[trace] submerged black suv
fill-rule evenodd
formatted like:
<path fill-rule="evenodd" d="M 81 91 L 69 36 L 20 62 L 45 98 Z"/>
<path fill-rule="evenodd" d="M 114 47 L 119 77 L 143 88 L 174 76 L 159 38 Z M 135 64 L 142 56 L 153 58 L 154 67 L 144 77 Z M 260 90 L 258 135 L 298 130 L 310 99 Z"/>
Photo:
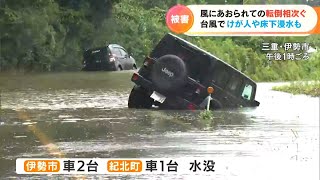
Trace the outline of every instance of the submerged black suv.
<path fill-rule="evenodd" d="M 257 87 L 256 83 L 244 74 L 234 68 L 211 54 L 180 38 L 170 33 L 165 35 L 159 43 L 145 60 L 143 65 L 138 72 L 134 73 L 131 79 L 135 84 L 129 97 L 128 108 L 150 108 L 154 105 L 166 109 L 204 109 L 209 101 L 207 87 L 213 87 L 214 91 L 212 95 L 210 108 L 212 109 L 242 107 L 252 107 L 259 106 L 259 102 L 255 100 L 255 96 Z"/>

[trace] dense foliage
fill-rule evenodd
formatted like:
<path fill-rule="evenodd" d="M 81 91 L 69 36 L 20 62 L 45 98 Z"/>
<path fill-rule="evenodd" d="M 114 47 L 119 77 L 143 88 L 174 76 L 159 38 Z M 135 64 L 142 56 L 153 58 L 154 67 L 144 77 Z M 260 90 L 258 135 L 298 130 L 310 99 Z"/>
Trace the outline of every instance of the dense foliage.
<path fill-rule="evenodd" d="M 314 81 L 310 82 L 306 81 L 308 82 L 294 82 L 288 85 L 276 86 L 271 89 L 278 91 L 282 91 L 294 94 L 304 94 L 309 95 L 315 97 L 320 97 L 320 81 Z"/>
<path fill-rule="evenodd" d="M 164 0 L 160 1 L 148 0 L 138 1 L 132 0 L 33 0 L 0 0 L 1 7 L 0 12 L 0 31 L 1 48 L 0 71 L 20 71 L 24 72 L 33 71 L 71 71 L 81 69 L 82 53 L 87 48 L 105 45 L 106 42 L 121 44 L 133 54 L 138 63 L 142 62 L 145 57 L 168 30 L 165 24 L 165 13 L 172 6 L 178 3 L 185 4 L 224 4 L 226 0 L 213 0 L 209 1 L 201 0 Z M 265 52 L 261 51 L 261 42 L 275 42 L 279 43 L 290 42 L 307 42 L 312 43 L 314 47 L 320 47 L 320 36 L 298 37 L 188 37 L 181 35 L 183 37 L 224 60 L 256 80 L 263 81 L 277 80 L 320 79 L 320 51 L 307 61 L 277 62 L 268 63 L 265 57 Z M 257 0 L 245 0 L 244 3 L 260 3 L 265 1 Z M 240 3 L 240 0 L 229 0 L 228 4 Z"/>

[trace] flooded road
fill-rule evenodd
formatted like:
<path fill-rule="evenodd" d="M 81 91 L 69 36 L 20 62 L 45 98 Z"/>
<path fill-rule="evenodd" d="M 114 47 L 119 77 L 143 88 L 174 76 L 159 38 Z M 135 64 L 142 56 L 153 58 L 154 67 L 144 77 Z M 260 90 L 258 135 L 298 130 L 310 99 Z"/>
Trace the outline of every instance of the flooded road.
<path fill-rule="evenodd" d="M 245 108 L 234 110 L 228 110 L 214 111 L 214 120 L 200 120 L 199 115 L 200 111 L 178 111 L 136 110 L 127 108 L 127 99 L 133 85 L 129 80 L 133 72 L 68 73 L 18 76 L 8 76 L 0 75 L 1 103 L 0 130 L 0 179 L 16 179 L 30 177 L 15 174 L 15 159 L 21 157 L 60 157 L 79 158 L 83 157 L 92 158 L 96 157 L 105 158 L 136 158 L 140 157 L 149 158 L 209 157 L 216 162 L 216 170 L 212 177 L 205 177 L 209 179 L 298 179 L 319 180 L 319 99 L 303 95 L 294 95 L 270 90 L 276 83 L 259 83 L 256 98 L 262 104 L 257 108 Z M 126 176 L 126 179 L 200 179 L 196 176 L 148 176 Z M 38 175 L 32 177 L 42 179 L 60 179 L 68 176 L 42 176 Z M 88 176 L 88 178 L 115 179 L 107 176 Z"/>

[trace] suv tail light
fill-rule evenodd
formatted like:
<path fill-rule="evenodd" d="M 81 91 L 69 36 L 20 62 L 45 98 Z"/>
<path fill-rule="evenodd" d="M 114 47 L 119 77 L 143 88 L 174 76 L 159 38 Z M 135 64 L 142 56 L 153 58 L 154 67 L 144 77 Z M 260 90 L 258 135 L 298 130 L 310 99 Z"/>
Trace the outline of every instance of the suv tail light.
<path fill-rule="evenodd" d="M 189 103 L 187 107 L 189 110 L 195 110 L 195 107 L 193 103 Z"/>
<path fill-rule="evenodd" d="M 115 57 L 114 56 L 116 55 L 110 54 L 109 55 L 109 60 L 110 62 L 114 62 L 115 61 Z"/>
<path fill-rule="evenodd" d="M 132 81 L 133 79 L 135 81 L 139 79 L 139 77 L 135 72 L 132 77 Z"/>

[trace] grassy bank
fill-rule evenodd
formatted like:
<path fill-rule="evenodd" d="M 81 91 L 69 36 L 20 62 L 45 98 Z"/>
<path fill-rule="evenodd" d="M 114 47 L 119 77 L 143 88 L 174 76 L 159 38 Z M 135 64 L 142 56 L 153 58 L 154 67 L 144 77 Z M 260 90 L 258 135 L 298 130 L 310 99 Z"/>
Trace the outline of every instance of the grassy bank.
<path fill-rule="evenodd" d="M 304 94 L 314 96 L 312 97 L 320 96 L 320 81 L 315 81 L 317 82 L 299 82 L 293 83 L 289 85 L 277 86 L 272 88 L 273 90 L 286 92 L 294 94 Z"/>

